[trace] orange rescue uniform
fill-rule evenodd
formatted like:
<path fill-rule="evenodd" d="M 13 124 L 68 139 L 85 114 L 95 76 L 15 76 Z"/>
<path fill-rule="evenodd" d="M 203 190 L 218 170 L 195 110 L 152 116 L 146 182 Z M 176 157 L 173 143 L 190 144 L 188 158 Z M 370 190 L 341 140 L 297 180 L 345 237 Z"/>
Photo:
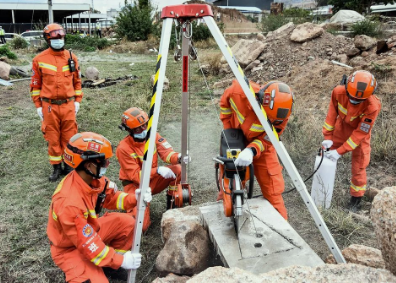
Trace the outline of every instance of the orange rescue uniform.
<path fill-rule="evenodd" d="M 259 184 L 263 195 L 286 220 L 287 218 L 287 213 L 282 196 L 284 189 L 284 180 L 282 174 L 283 167 L 280 164 L 275 149 L 265 133 L 264 129 L 253 110 L 239 83 L 235 79 L 231 87 L 227 88 L 221 98 L 220 103 L 220 118 L 223 123 L 224 129 L 234 128 L 242 130 L 247 140 L 247 148 L 255 148 L 256 154 L 253 159 L 254 173 Z M 279 136 L 282 134 L 289 119 L 285 119 L 282 124 L 275 126 Z M 257 94 L 260 89 L 260 85 L 250 81 L 250 85 Z"/>
<path fill-rule="evenodd" d="M 109 282 L 100 267 L 110 267 L 114 269 L 119 269 L 123 261 L 123 253 L 131 249 L 134 226 L 134 221 L 129 215 L 122 213 L 107 213 L 102 217 L 98 217 L 95 211 L 95 207 L 98 196 L 103 190 L 105 185 L 105 177 L 98 180 L 94 180 L 92 186 L 87 185 L 76 171 L 72 171 L 60 182 L 53 195 L 48 218 L 47 233 L 51 247 L 51 255 L 55 263 L 66 275 L 66 282 L 82 282 L 89 280 L 96 283 Z M 103 207 L 109 209 L 119 209 L 128 210 L 136 206 L 136 199 L 134 195 L 111 189 L 107 189 Z"/>
<path fill-rule="evenodd" d="M 367 181 L 366 172 L 366 167 L 369 165 L 371 148 L 370 143 L 372 128 L 381 108 L 381 104 L 379 98 L 373 94 L 363 102 L 357 105 L 351 104 L 347 95 L 345 86 L 342 85 L 335 87 L 332 93 L 328 113 L 323 128 L 324 140 L 333 140 L 333 145 L 331 149 L 336 149 L 339 154 L 342 155 L 352 150 L 352 178 L 350 186 L 350 195 L 356 197 L 362 197 L 365 193 Z"/>
<path fill-rule="evenodd" d="M 30 85 L 31 89 L 31 96 L 36 108 L 42 107 L 43 116 L 42 129 L 45 139 L 48 143 L 48 153 L 50 162 L 52 165 L 61 163 L 63 151 L 71 137 L 77 133 L 77 127 L 74 101 L 81 102 L 83 94 L 81 88 L 81 79 L 79 73 L 79 67 L 77 57 L 72 53 L 72 57 L 75 63 L 76 71 L 71 72 L 68 63 L 71 54 L 67 50 L 56 52 L 50 48 L 37 55 L 33 60 L 33 64 L 32 68 L 33 74 Z"/>
<path fill-rule="evenodd" d="M 181 167 L 178 160 L 178 153 L 174 151 L 172 146 L 168 143 L 166 139 L 161 136 L 157 133 L 155 138 L 156 143 L 152 163 L 152 167 L 150 175 L 150 186 L 153 195 L 160 193 L 169 186 L 174 189 L 180 183 L 181 177 Z M 128 134 L 120 143 L 117 148 L 116 153 L 118 160 L 120 164 L 119 179 L 123 181 L 124 191 L 128 193 L 133 193 L 139 188 L 141 172 L 142 168 L 145 142 L 137 142 Z M 165 162 L 172 165 L 166 166 L 171 169 L 176 176 L 176 179 L 166 179 L 157 173 L 158 165 L 158 155 Z M 150 223 L 149 205 L 147 205 L 143 227 L 144 232 L 149 227 Z M 136 207 L 131 214 L 135 217 L 137 211 Z"/>

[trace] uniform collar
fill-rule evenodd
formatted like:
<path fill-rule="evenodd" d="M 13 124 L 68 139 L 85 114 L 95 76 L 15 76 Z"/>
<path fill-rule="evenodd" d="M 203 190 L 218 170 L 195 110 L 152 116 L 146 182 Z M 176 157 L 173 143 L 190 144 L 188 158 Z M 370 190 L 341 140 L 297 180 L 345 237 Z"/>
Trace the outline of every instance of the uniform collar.
<path fill-rule="evenodd" d="M 50 46 L 48 49 L 49 54 L 56 56 L 63 56 L 66 50 L 58 51 L 54 51 Z"/>
<path fill-rule="evenodd" d="M 82 192 L 86 194 L 92 194 L 92 195 L 100 193 L 103 189 L 104 184 L 104 180 L 103 176 L 101 179 L 96 180 L 94 179 L 90 187 L 79 175 L 74 169 L 70 174 L 72 174 L 72 177 L 77 184 L 81 189 Z"/>
<path fill-rule="evenodd" d="M 129 134 L 127 137 L 128 144 L 129 143 L 133 145 L 138 147 L 143 145 L 146 143 L 144 142 L 136 142 L 133 137 L 132 138 Z"/>

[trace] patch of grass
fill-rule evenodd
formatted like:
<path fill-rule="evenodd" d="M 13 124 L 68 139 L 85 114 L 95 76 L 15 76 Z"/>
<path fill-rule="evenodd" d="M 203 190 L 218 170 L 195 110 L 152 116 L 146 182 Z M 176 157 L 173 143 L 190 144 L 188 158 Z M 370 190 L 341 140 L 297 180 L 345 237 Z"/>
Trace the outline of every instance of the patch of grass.
<path fill-rule="evenodd" d="M 377 37 L 381 35 L 381 25 L 380 23 L 376 21 L 365 20 L 353 24 L 351 27 L 352 31 L 353 31 L 354 35 L 365 35 L 373 37 Z"/>

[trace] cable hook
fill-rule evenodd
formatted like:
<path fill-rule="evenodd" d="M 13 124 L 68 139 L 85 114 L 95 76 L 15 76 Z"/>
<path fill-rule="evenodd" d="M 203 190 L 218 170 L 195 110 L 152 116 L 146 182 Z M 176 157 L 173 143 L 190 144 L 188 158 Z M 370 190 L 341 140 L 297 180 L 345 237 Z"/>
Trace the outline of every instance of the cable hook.
<path fill-rule="evenodd" d="M 188 19 L 186 22 L 184 22 L 182 26 L 183 30 L 183 36 L 188 39 L 191 39 L 192 37 L 193 32 L 193 28 L 191 23 Z"/>

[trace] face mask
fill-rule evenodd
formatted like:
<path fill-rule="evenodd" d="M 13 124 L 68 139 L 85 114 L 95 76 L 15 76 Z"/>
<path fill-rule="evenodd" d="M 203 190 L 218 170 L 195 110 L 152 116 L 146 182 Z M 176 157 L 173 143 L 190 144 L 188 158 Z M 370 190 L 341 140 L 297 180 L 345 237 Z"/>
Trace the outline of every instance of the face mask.
<path fill-rule="evenodd" d="M 354 99 L 349 99 L 350 103 L 351 103 L 355 105 L 362 103 L 364 101 L 352 100 Z"/>
<path fill-rule="evenodd" d="M 64 39 L 51 39 L 50 42 L 51 47 L 56 50 L 59 50 L 63 48 L 64 46 Z"/>
<path fill-rule="evenodd" d="M 100 171 L 98 175 L 100 178 L 104 176 L 107 170 L 107 168 L 102 167 L 101 166 Z"/>
<path fill-rule="evenodd" d="M 141 139 L 145 139 L 147 135 L 147 130 L 142 131 L 141 133 L 137 134 L 133 134 L 134 138 Z"/>

